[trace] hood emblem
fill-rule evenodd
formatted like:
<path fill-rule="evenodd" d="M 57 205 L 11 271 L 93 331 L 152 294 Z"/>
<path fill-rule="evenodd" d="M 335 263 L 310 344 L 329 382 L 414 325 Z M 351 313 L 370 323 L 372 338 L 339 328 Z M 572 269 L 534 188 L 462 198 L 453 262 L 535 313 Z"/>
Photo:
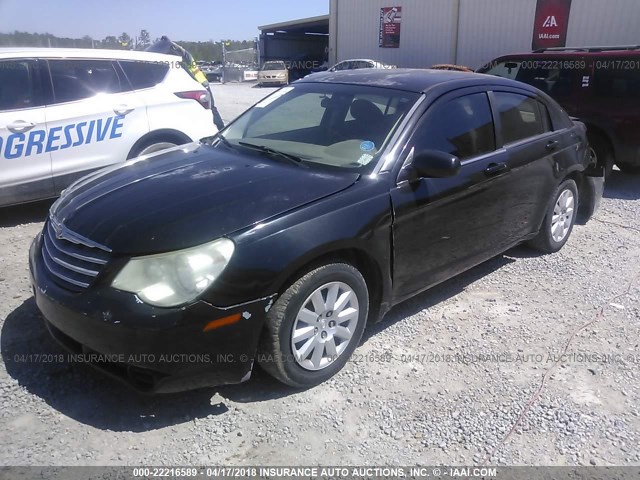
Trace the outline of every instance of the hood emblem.
<path fill-rule="evenodd" d="M 53 229 L 53 233 L 58 240 L 65 240 L 79 245 L 83 245 L 87 247 L 100 249 L 111 254 L 111 249 L 105 246 L 93 241 L 70 230 L 61 223 L 57 218 L 50 214 L 49 218 L 51 227 Z"/>
<path fill-rule="evenodd" d="M 51 224 L 53 228 L 55 235 L 57 239 L 63 239 L 65 238 L 62 224 L 55 219 L 56 218 L 51 217 Z"/>

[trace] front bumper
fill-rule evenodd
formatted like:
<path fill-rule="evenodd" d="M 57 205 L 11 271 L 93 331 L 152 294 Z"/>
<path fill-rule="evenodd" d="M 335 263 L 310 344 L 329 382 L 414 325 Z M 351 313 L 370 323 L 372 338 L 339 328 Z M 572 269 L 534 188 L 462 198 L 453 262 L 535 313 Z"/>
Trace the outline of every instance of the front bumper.
<path fill-rule="evenodd" d="M 276 85 L 281 86 L 289 84 L 287 79 L 259 79 L 257 84 L 264 85 Z"/>
<path fill-rule="evenodd" d="M 238 383 L 249 379 L 263 321 L 275 295 L 232 307 L 222 308 L 200 301 L 186 307 L 166 309 L 153 307 L 140 302 L 134 295 L 105 287 L 91 287 L 79 293 L 67 290 L 56 283 L 46 269 L 42 261 L 40 234 L 31 245 L 29 258 L 31 277 L 36 303 L 52 336 L 65 348 L 71 352 L 70 359 L 91 365 L 138 390 L 147 393 L 167 393 L 215 385 Z"/>

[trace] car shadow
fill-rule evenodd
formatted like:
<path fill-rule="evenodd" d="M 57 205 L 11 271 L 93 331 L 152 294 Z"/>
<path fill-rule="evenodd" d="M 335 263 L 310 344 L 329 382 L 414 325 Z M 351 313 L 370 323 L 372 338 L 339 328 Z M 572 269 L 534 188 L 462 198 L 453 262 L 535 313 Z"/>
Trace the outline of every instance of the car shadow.
<path fill-rule="evenodd" d="M 225 399 L 236 402 L 251 403 L 287 396 L 298 391 L 280 383 L 258 368 L 254 369 L 251 380 L 239 385 L 222 386 L 165 395 L 143 395 L 86 365 L 69 363 L 66 353 L 49 335 L 32 296 L 8 315 L 4 322 L 0 336 L 0 351 L 8 374 L 30 393 L 39 397 L 57 411 L 79 422 L 104 430 L 140 432 L 153 430 L 225 414 L 229 409 Z"/>
<path fill-rule="evenodd" d="M 495 257 L 430 289 L 395 306 L 387 313 L 381 321 L 367 327 L 363 335 L 362 344 L 375 335 L 404 319 L 436 305 L 462 292 L 470 285 L 476 281 L 498 270 L 506 265 L 516 261 L 512 252 L 521 250 L 530 250 L 523 247 L 517 247 L 501 255 Z"/>
<path fill-rule="evenodd" d="M 603 196 L 610 199 L 633 200 L 640 199 L 640 176 L 638 175 L 626 174 L 614 169 L 610 176 L 606 180 Z"/>
<path fill-rule="evenodd" d="M 222 386 L 178 393 L 152 396 L 138 393 L 121 383 L 85 365 L 68 363 L 66 353 L 50 336 L 32 296 L 6 317 L 0 335 L 0 351 L 8 374 L 30 393 L 39 397 L 57 411 L 74 420 L 103 430 L 141 432 L 187 423 L 206 418 L 213 419 L 228 412 L 229 408 L 225 400 L 237 403 L 254 403 L 285 397 L 301 391 L 281 384 L 259 368 L 254 368 L 250 381 L 237 385 Z M 393 308 L 380 323 L 367 326 L 362 342 L 405 318 L 437 304 L 463 291 L 468 285 L 514 261 L 510 256 L 500 255 Z"/>
<path fill-rule="evenodd" d="M 0 227 L 11 227 L 22 224 L 39 222 L 43 222 L 47 217 L 49 210 L 55 199 L 47 200 L 12 206 L 0 208 Z"/>
<path fill-rule="evenodd" d="M 536 258 L 547 255 L 549 255 L 538 250 L 529 247 L 524 244 L 521 244 L 507 251 L 502 255 L 504 255 L 513 259 L 519 259 Z"/>

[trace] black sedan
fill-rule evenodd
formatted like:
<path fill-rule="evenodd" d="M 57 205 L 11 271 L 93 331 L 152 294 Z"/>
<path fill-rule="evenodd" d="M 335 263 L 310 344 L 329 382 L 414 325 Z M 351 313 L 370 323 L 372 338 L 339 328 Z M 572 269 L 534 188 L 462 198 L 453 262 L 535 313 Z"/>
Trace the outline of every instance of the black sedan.
<path fill-rule="evenodd" d="M 249 109 L 213 139 L 142 157 L 91 175 L 73 184 L 52 207 L 43 231 L 31 246 L 30 265 L 35 298 L 52 335 L 68 349 L 141 391 L 164 392 L 248 380 L 255 362 L 284 383 L 297 387 L 314 386 L 340 371 L 358 345 L 367 321 L 377 321 L 394 305 L 523 242 L 550 254 L 566 243 L 576 221 L 586 221 L 597 208 L 602 194 L 602 172 L 591 165 L 584 125 L 571 119 L 551 98 L 532 87 L 514 81 L 477 74 L 424 70 L 362 70 L 319 74 L 279 90 Z"/>

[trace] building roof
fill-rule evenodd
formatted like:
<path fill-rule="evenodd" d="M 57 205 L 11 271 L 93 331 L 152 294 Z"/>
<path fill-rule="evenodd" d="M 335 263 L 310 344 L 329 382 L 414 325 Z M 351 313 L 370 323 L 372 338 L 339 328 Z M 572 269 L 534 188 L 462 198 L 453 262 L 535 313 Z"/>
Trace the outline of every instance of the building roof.
<path fill-rule="evenodd" d="M 434 86 L 448 82 L 456 81 L 458 87 L 488 84 L 510 86 L 516 85 L 522 88 L 528 88 L 524 84 L 503 78 L 480 74 L 465 72 L 441 70 L 417 69 L 359 69 L 334 72 L 324 72 L 312 74 L 298 82 L 314 82 L 351 84 L 391 88 L 419 93 L 424 92 Z"/>
<path fill-rule="evenodd" d="M 329 34 L 329 15 L 324 15 L 322 16 L 311 17 L 283 22 L 258 27 L 262 32 L 263 34 L 270 33 L 281 32 L 305 34 L 305 33 L 322 34 Z"/>

